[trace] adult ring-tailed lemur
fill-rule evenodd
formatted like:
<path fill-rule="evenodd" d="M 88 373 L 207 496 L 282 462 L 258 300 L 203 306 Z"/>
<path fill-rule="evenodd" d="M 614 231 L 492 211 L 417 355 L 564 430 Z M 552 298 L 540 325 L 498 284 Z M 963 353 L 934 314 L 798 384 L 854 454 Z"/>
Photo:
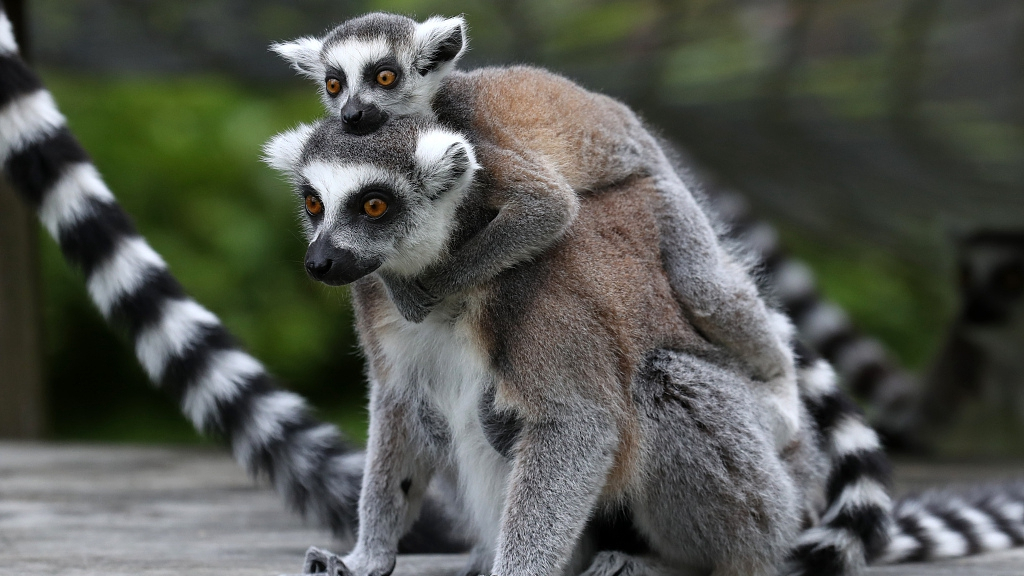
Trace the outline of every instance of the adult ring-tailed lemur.
<path fill-rule="evenodd" d="M 63 119 L 35 77 L 19 62 L 8 22 L 0 30 L 3 71 L 0 75 L 0 153 L 6 174 L 33 205 L 66 254 L 86 271 L 92 296 L 108 318 L 131 332 L 138 354 L 152 376 L 181 396 L 183 406 L 197 425 L 226 435 L 242 461 L 261 471 L 273 471 L 275 482 L 296 502 L 319 511 L 322 518 L 336 526 L 348 526 L 347 502 L 358 486 L 359 468 L 324 427 L 315 427 L 305 416 L 296 397 L 272 390 L 261 368 L 232 345 L 217 320 L 186 298 L 159 258 L 145 247 L 64 126 Z M 849 477 L 876 477 L 867 464 L 853 465 L 871 452 L 870 443 L 839 443 L 837 434 L 824 436 L 843 466 L 832 485 L 842 490 Z M 813 419 L 841 432 L 855 425 L 839 397 L 830 391 L 826 383 L 805 386 L 820 403 Z M 956 554 L 957 546 L 933 547 L 910 538 L 902 541 L 903 551 L 927 558 L 929 553 Z M 643 362 L 650 374 L 672 374 L 678 367 L 678 357 L 655 355 Z M 829 534 L 840 543 L 850 516 L 836 512 L 831 520 L 835 526 Z M 918 510 L 906 520 L 934 528 L 930 510 Z M 736 423 L 752 441 L 767 442 L 749 421 Z M 724 387 L 727 394 L 739 394 L 738 403 L 751 402 L 744 388 Z M 985 518 L 998 518 L 1016 505 L 1010 500 Z M 807 550 L 827 559 L 829 545 L 815 546 Z M 999 525 L 1014 526 L 1019 519 L 1008 515 Z M 770 449 L 759 457 L 775 459 Z M 855 498 L 847 496 L 845 503 L 858 503 Z"/>
<path fill-rule="evenodd" d="M 468 137 L 427 118 L 392 118 L 374 133 L 353 136 L 336 117 L 278 135 L 266 148 L 269 163 L 287 172 L 306 211 L 307 269 L 334 284 L 351 282 L 360 341 L 369 361 L 371 426 L 356 548 L 342 558 L 315 548 L 306 553 L 305 573 L 387 575 L 394 567 L 397 538 L 417 516 L 424 490 L 436 476 L 458 486 L 463 516 L 477 538 L 466 574 L 662 574 L 688 570 L 726 574 L 854 574 L 870 559 L 887 562 L 955 556 L 1013 546 L 1024 527 L 1021 486 L 1004 486 L 969 497 L 944 495 L 904 500 L 891 510 L 885 488 L 886 465 L 875 435 L 834 384 L 827 362 L 808 363 L 800 373 L 803 424 L 794 442 L 780 452 L 744 364 L 700 335 L 675 299 L 667 273 L 661 265 L 658 181 L 643 175 L 584 198 L 568 234 L 533 259 L 443 298 L 421 322 L 408 321 L 393 296 L 393 283 L 407 283 L 484 230 L 503 190 L 492 187 Z"/>
<path fill-rule="evenodd" d="M 396 306 L 394 310 L 415 323 L 425 319 L 432 306 L 453 300 L 459 303 L 447 319 L 465 320 L 462 314 L 466 301 L 489 300 L 478 292 L 467 297 L 459 283 L 444 278 L 463 277 L 463 284 L 474 287 L 493 281 L 496 269 L 506 270 L 559 239 L 564 227 L 572 224 L 575 210 L 556 210 L 547 222 L 529 211 L 544 207 L 572 205 L 562 191 L 567 187 L 591 199 L 631 178 L 651 177 L 655 191 L 653 209 L 662 234 L 658 241 L 667 278 L 676 299 L 685 311 L 701 304 L 685 301 L 693 286 L 679 287 L 694 280 L 677 275 L 671 248 L 692 247 L 693 239 L 679 241 L 679 224 L 694 205 L 679 202 L 676 195 L 687 194 L 669 166 L 635 156 L 643 130 L 627 111 L 536 68 L 489 69 L 470 74 L 456 74 L 450 69 L 466 44 L 462 19 L 432 19 L 422 24 L 380 13 L 348 21 L 321 39 L 308 38 L 274 47 L 302 72 L 322 82 L 324 101 L 340 120 L 320 133 L 308 127 L 276 139 L 267 149 L 271 164 L 292 174 L 311 220 L 305 222 L 312 239 L 306 260 L 311 275 L 330 284 L 341 284 L 374 273 L 381 280 L 375 291 L 384 291 Z M 823 527 L 806 533 L 794 564 L 806 567 L 840 566 L 858 553 L 850 553 L 857 545 L 862 556 L 884 548 L 884 539 L 870 532 L 885 522 L 876 516 L 887 501 L 883 491 L 868 489 L 882 476 L 876 442 L 868 429 L 848 419 L 828 413 L 850 409 L 841 402 L 814 411 L 827 437 L 838 419 L 845 422 L 835 431 L 838 450 Z M 463 131 L 475 147 L 474 162 L 481 164 L 482 192 L 463 191 L 464 168 L 412 182 L 394 175 L 431 174 L 450 161 L 442 155 L 432 160 L 426 150 L 449 144 L 457 153 L 460 141 L 447 141 L 429 128 L 404 152 L 418 163 L 400 159 L 389 175 L 385 164 L 397 156 L 393 146 L 359 146 L 339 133 L 370 134 L 392 117 L 433 120 L 435 115 L 448 128 Z M 407 354 L 416 355 L 400 344 L 388 352 L 384 337 L 389 322 L 372 320 L 360 324 L 370 352 L 378 360 L 383 380 L 394 378 L 401 387 L 416 379 L 416 392 L 430 379 L 429 372 L 416 365 L 408 375 L 392 365 Z M 360 535 L 360 544 L 347 559 L 360 565 L 354 573 L 390 565 L 379 534 Z M 479 569 L 496 557 L 519 555 L 485 544 L 471 568 Z M 518 231 L 533 230 L 533 246 L 516 245 L 503 236 L 502 224 Z M 554 191 L 533 189 L 521 179 L 524 167 L 532 167 Z M 344 561 L 313 550 L 309 567 L 344 566 Z M 465 221 L 451 215 L 464 193 L 473 199 Z M 423 363 L 445 365 L 445 352 L 426 353 Z M 656 144 L 639 144 L 640 152 L 663 158 Z M 369 317 L 388 316 L 371 296 Z M 517 104 L 516 96 L 524 93 L 545 104 Z M 451 194 L 439 193 L 438 177 L 454 185 Z M 487 332 L 491 324 L 509 325 L 484 319 L 485 328 L 462 326 L 471 332 Z M 450 439 L 439 450 L 460 452 L 459 442 Z M 507 449 L 507 434 L 499 434 L 492 447 Z M 482 263 L 474 244 L 490 246 Z M 804 383 L 805 392 L 821 374 L 808 375 Z M 743 348 L 719 341 L 727 350 L 742 354 Z M 500 376 L 468 374 L 463 377 L 500 380 Z M 391 429 L 388 411 L 375 412 Z M 572 120 L 589 117 L 591 125 L 580 126 Z M 483 434 L 487 436 L 489 418 L 481 418 Z M 622 224 L 613 218 L 611 227 L 621 233 Z M 502 154 L 500 148 L 514 148 L 517 155 Z M 408 192 L 420 186 L 425 199 Z M 600 203 L 590 203 L 590 211 L 602 211 Z M 407 331 L 421 330 L 411 323 L 404 325 Z M 449 428 L 467 430 L 449 420 Z M 374 503 L 388 493 L 368 497 Z M 532 334 L 533 341 L 552 337 Z M 405 301 L 420 299 L 419 307 Z M 622 214 L 618 205 L 609 214 Z"/>

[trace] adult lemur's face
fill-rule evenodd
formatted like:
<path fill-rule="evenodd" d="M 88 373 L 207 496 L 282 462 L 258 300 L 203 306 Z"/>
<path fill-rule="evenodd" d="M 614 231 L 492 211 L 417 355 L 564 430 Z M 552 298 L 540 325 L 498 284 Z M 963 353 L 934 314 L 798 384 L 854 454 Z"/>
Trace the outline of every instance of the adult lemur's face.
<path fill-rule="evenodd" d="M 301 38 L 292 42 L 276 44 L 270 47 L 287 60 L 301 73 L 320 83 L 323 102 L 330 113 L 342 120 L 341 128 L 352 134 L 367 134 L 378 130 L 389 117 L 417 117 L 432 118 L 431 103 L 442 79 L 452 68 L 465 49 L 465 24 L 461 18 L 432 18 L 420 24 L 404 16 L 382 13 L 374 13 L 344 22 L 322 38 Z"/>
<path fill-rule="evenodd" d="M 477 166 L 471 146 L 462 135 L 442 129 L 433 123 L 419 119 L 395 119 L 373 134 L 358 137 L 349 133 L 339 118 L 328 118 L 312 125 L 302 126 L 274 137 L 264 148 L 267 163 L 290 175 L 300 200 L 302 220 L 309 243 L 305 261 L 306 272 L 313 278 L 332 286 L 347 284 L 379 269 L 401 276 L 414 276 L 442 255 L 454 225 L 454 213 L 470 185 Z"/>

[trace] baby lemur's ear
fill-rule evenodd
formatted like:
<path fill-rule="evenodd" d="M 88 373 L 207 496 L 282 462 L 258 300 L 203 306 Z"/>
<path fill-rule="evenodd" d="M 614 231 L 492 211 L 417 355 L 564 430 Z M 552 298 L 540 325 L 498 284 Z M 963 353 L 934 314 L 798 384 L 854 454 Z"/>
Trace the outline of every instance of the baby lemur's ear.
<path fill-rule="evenodd" d="M 276 170 L 290 174 L 296 171 L 301 160 L 304 146 L 315 129 L 315 125 L 301 124 L 294 128 L 273 136 L 263 147 L 263 161 Z"/>
<path fill-rule="evenodd" d="M 464 53 L 467 47 L 466 26 L 464 19 L 460 16 L 451 18 L 444 18 L 434 16 L 421 23 L 416 25 L 415 36 L 416 55 L 413 62 L 413 68 L 423 76 L 431 72 L 450 68 Z"/>
<path fill-rule="evenodd" d="M 435 198 L 454 188 L 465 186 L 472 177 L 473 172 L 478 168 L 473 148 L 463 135 L 445 130 L 435 129 L 421 134 L 418 139 L 415 155 L 417 168 L 416 175 L 428 197 Z"/>
<path fill-rule="evenodd" d="M 288 62 L 300 74 L 318 82 L 323 81 L 325 74 L 325 68 L 320 59 L 320 52 L 323 44 L 320 39 L 309 37 L 304 37 L 288 42 L 274 43 L 268 48 Z"/>

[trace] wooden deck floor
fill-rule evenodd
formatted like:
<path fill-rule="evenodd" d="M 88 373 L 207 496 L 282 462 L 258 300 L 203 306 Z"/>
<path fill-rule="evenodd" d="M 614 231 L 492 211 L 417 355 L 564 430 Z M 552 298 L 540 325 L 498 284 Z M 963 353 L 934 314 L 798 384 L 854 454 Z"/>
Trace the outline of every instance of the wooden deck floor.
<path fill-rule="evenodd" d="M 274 492 L 255 484 L 222 452 L 200 448 L 177 448 L 0 443 L 0 576 L 40 574 L 70 576 L 127 575 L 265 576 L 299 571 L 304 550 L 310 545 L 333 548 L 329 535 L 307 527 L 287 512 Z M 1024 551 L 1018 550 L 953 562 L 872 568 L 872 576 L 1024 575 Z M 899 491 L 951 482 L 958 483 L 1024 476 L 1024 465 L 944 465 L 903 463 L 897 467 Z M 401 557 L 395 576 L 440 576 L 454 573 L 461 565 L 461 556 L 409 557 Z"/>

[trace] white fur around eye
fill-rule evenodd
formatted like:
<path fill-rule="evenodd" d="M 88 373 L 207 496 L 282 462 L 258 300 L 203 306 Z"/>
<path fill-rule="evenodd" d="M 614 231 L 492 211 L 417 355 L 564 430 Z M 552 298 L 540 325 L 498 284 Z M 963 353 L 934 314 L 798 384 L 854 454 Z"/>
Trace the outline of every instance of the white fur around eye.
<path fill-rule="evenodd" d="M 351 196 L 361 191 L 366 185 L 374 183 L 387 183 L 393 187 L 400 190 L 406 186 L 403 179 L 384 169 L 370 164 L 336 164 L 325 162 L 313 162 L 301 168 L 301 174 L 319 194 L 324 205 L 324 225 L 330 227 L 334 221 L 339 207 L 345 205 Z"/>
<path fill-rule="evenodd" d="M 363 77 L 363 72 L 366 66 L 377 63 L 387 58 L 395 55 L 391 46 L 383 37 L 370 40 L 350 39 L 328 47 L 325 51 L 325 61 L 330 64 L 342 70 L 346 74 L 347 89 L 350 93 L 357 89 L 357 84 Z"/>
<path fill-rule="evenodd" d="M 276 135 L 263 146 L 263 161 L 274 169 L 284 172 L 293 172 L 298 169 L 298 165 L 302 156 L 303 149 L 314 129 L 314 125 L 301 124 L 295 128 Z"/>

